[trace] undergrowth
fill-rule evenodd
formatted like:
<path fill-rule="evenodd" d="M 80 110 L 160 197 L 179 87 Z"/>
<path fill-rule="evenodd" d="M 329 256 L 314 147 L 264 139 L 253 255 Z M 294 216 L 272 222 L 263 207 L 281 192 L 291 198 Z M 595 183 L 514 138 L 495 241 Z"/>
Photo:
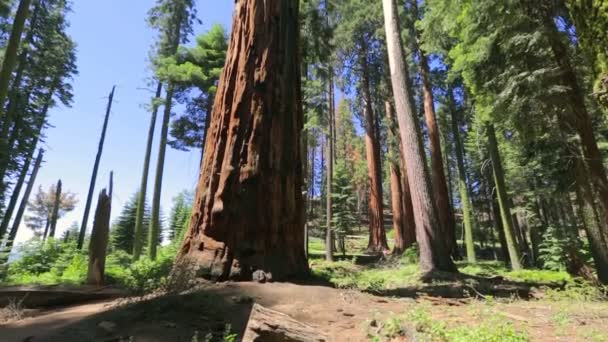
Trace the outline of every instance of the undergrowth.
<path fill-rule="evenodd" d="M 9 264 L 6 275 L 2 281 L 2 285 L 27 284 L 45 285 L 66 284 L 82 284 L 86 280 L 88 264 L 88 257 L 85 251 L 77 249 L 75 242 L 62 242 L 51 239 L 44 242 L 34 241 L 21 246 L 19 259 Z M 132 256 L 123 251 L 113 251 L 106 257 L 106 268 L 105 275 L 107 284 L 120 286 L 136 293 L 141 293 L 150 291 L 164 285 L 171 270 L 176 252 L 176 247 L 172 245 L 160 247 L 157 258 L 154 262 L 145 256 L 134 262 Z"/>

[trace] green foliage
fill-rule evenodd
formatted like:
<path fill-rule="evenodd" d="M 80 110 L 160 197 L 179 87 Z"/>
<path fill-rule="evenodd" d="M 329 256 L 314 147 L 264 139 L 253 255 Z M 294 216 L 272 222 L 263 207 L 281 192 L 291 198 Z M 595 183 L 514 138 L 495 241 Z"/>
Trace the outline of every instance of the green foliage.
<path fill-rule="evenodd" d="M 137 204 L 139 193 L 139 191 L 130 197 L 123 207 L 119 216 L 113 224 L 110 233 L 110 245 L 113 250 L 121 250 L 132 254 L 135 236 L 134 232 L 135 228 L 137 209 Z M 144 203 L 144 215 L 141 239 L 140 243 L 145 244 L 145 236 L 147 236 L 150 218 L 149 208 L 148 203 Z"/>
<path fill-rule="evenodd" d="M 76 241 L 63 242 L 53 239 L 49 239 L 44 243 L 37 241 L 30 241 L 19 248 L 19 259 L 9 264 L 5 284 L 82 284 L 86 279 L 88 264 L 88 258 L 85 252 L 76 248 Z M 142 258 L 134 262 L 131 256 L 123 250 L 116 250 L 108 255 L 106 261 L 106 283 L 120 286 L 137 293 L 144 293 L 163 286 L 172 268 L 174 258 L 177 252 L 177 247 L 173 245 L 160 247 L 157 259 L 153 262 L 147 258 Z"/>
<path fill-rule="evenodd" d="M 543 239 L 539 246 L 539 259 L 543 264 L 543 268 L 555 271 L 562 271 L 566 269 L 567 255 L 567 248 L 570 242 L 560 233 L 561 231 L 552 226 L 549 226 L 544 234 Z"/>
<path fill-rule="evenodd" d="M 219 79 L 225 62 L 227 50 L 227 35 L 225 29 L 220 24 L 214 24 L 209 31 L 197 37 L 197 45 L 193 47 L 180 47 L 176 56 L 172 55 L 159 59 L 156 66 L 156 75 L 161 80 L 171 82 L 177 86 L 176 98 L 179 103 L 185 104 L 186 108 L 185 112 L 174 117 L 171 126 L 170 133 L 173 139 L 169 141 L 170 146 L 179 150 L 187 150 L 191 148 L 202 148 L 206 122 L 211 113 Z"/>
<path fill-rule="evenodd" d="M 332 227 L 338 240 L 344 242 L 345 236 L 350 233 L 351 229 L 356 225 L 356 219 L 354 213 L 356 210 L 356 199 L 351 182 L 352 180 L 346 165 L 344 159 L 339 159 L 336 164 L 334 171 L 332 201 L 333 208 Z M 343 250 L 343 254 L 347 251 Z"/>
<path fill-rule="evenodd" d="M 194 195 L 191 191 L 184 190 L 173 199 L 173 206 L 170 213 L 168 231 L 168 236 L 169 240 L 175 243 L 181 243 L 185 232 L 188 228 L 192 211 L 192 207 Z"/>

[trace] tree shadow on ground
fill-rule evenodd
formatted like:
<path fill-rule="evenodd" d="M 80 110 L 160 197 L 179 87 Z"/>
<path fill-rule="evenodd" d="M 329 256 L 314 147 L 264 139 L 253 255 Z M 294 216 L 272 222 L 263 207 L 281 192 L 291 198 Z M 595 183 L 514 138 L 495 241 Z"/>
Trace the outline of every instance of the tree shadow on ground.
<path fill-rule="evenodd" d="M 235 333 L 242 337 L 253 303 L 253 298 L 241 295 L 237 291 L 210 288 L 179 294 L 169 294 L 154 296 L 126 298 L 109 309 L 82 319 L 72 319 L 65 325 L 55 321 L 59 326 L 44 333 L 35 323 L 30 326 L 25 325 L 18 328 L 29 333 L 24 341 L 76 342 L 85 341 L 193 341 L 193 336 L 198 336 L 198 341 L 223 341 L 225 336 Z M 12 335 L 7 330 L 8 336 Z"/>

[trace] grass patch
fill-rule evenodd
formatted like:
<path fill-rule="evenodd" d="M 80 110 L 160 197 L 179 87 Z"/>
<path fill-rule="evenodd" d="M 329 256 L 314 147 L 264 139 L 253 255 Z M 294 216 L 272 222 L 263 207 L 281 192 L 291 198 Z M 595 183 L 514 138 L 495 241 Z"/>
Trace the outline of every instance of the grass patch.
<path fill-rule="evenodd" d="M 373 320 L 368 331 L 368 336 L 371 341 L 381 342 L 382 341 L 390 341 L 402 337 L 408 337 L 417 341 L 458 342 L 467 342 L 471 341 L 482 342 L 497 342 L 502 341 L 511 342 L 530 341 L 527 333 L 516 330 L 512 324 L 498 317 L 492 317 L 478 321 L 473 325 L 461 325 L 454 327 L 450 327 L 447 323 L 432 316 L 428 308 L 424 306 L 419 306 L 402 315 L 394 315 L 380 322 Z"/>

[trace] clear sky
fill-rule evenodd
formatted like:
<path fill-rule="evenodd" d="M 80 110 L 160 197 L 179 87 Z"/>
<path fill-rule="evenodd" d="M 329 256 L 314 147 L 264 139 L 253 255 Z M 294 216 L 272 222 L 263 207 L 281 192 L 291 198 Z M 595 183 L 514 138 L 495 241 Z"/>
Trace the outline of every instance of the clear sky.
<path fill-rule="evenodd" d="M 77 208 L 58 221 L 58 236 L 74 222 L 81 222 L 108 95 L 113 85 L 117 86 L 114 105 L 110 117 L 104 150 L 101 160 L 89 222 L 91 227 L 98 193 L 108 182 L 110 169 L 114 171 L 114 187 L 112 220 L 118 216 L 123 205 L 139 187 L 150 115 L 142 106 L 148 103 L 152 95 L 147 84 L 151 74 L 148 61 L 148 53 L 155 38 L 155 32 L 148 27 L 145 20 L 148 9 L 154 5 L 155 0 L 106 0 L 102 1 L 74 0 L 72 13 L 68 16 L 71 24 L 69 32 L 77 44 L 77 64 L 79 73 L 73 81 L 74 101 L 71 108 L 57 107 L 50 112 L 50 127 L 46 131 L 44 163 L 39 172 L 32 195 L 36 192 L 39 185 L 46 189 L 61 178 L 65 189 L 75 193 L 79 200 Z M 197 181 L 200 151 L 183 152 L 167 148 L 161 205 L 166 217 L 169 213 L 172 198 L 184 189 L 194 189 Z M 234 0 L 197 0 L 198 16 L 204 23 L 195 28 L 195 35 L 203 33 L 214 23 L 219 23 L 229 30 L 231 22 Z M 159 115 L 153 148 L 148 187 L 148 200 L 152 197 L 161 122 Z M 22 223 L 17 236 L 18 243 L 32 237 L 32 232 Z"/>

